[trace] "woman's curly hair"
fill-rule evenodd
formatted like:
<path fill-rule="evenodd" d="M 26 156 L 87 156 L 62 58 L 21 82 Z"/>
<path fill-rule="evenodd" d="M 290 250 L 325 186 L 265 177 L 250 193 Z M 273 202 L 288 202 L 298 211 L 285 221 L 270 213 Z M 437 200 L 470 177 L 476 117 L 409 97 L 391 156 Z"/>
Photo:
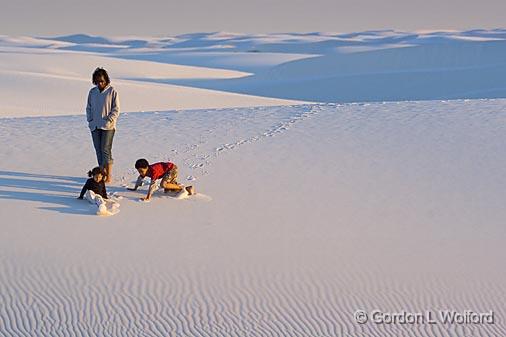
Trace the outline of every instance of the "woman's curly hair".
<path fill-rule="evenodd" d="M 99 77 L 103 76 L 106 82 L 106 84 L 108 84 L 110 83 L 110 79 L 108 74 L 106 70 L 103 68 L 99 67 L 97 68 L 96 68 L 92 75 L 92 83 L 95 85 L 97 85 L 97 81 Z"/>

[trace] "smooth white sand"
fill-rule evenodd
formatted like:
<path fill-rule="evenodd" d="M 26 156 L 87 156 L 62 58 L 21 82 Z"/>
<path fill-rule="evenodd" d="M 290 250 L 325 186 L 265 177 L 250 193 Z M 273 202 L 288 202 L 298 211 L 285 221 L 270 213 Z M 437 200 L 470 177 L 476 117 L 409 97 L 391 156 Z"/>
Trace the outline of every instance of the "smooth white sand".
<path fill-rule="evenodd" d="M 213 108 L 292 104 L 298 101 L 269 98 L 204 89 L 193 88 L 167 84 L 149 83 L 161 79 L 184 79 L 199 78 L 220 79 L 246 76 L 248 73 L 230 70 L 178 65 L 172 65 L 139 60 L 127 60 L 88 53 L 40 49 L 25 50 L 26 48 L 9 48 L 0 54 L 0 117 L 9 117 L 69 115 L 84 113 L 87 95 L 91 86 L 91 75 L 96 67 L 101 66 L 108 70 L 113 84 L 120 94 L 122 111 L 134 112 L 184 109 Z"/>
<path fill-rule="evenodd" d="M 504 257 L 505 181 L 505 99 L 345 104 L 310 104 L 278 99 L 285 94 L 315 98 L 317 94 L 374 94 L 385 100 L 388 92 L 406 93 L 408 89 L 427 98 L 441 94 L 440 86 L 395 86 L 396 81 L 383 82 L 385 91 L 368 91 L 367 83 L 342 92 L 335 79 L 344 69 L 351 75 L 375 55 L 383 55 L 364 78 L 373 82 L 395 74 L 396 58 L 411 44 L 432 46 L 415 50 L 406 69 L 427 69 L 423 52 L 442 44 L 441 54 L 448 67 L 434 73 L 458 90 L 470 85 L 469 97 L 502 97 L 500 73 L 488 67 L 500 54 L 505 31 L 490 31 L 405 33 L 382 31 L 347 34 L 324 33 L 253 35 L 225 33 L 191 34 L 168 38 L 107 39 L 82 36 L 45 39 L 0 36 L 0 336 L 449 336 L 504 336 L 506 311 Z M 98 64 L 108 68 L 121 95 L 122 109 L 113 148 L 115 181 L 108 190 L 122 195 L 120 214 L 110 217 L 97 217 L 91 204 L 75 199 L 96 160 L 83 112 L 91 72 Z M 180 167 L 180 182 L 195 185 L 199 195 L 179 201 L 160 194 L 150 203 L 137 202 L 146 191 L 130 192 L 123 187 L 135 179 L 134 161 L 138 158 L 173 161 Z M 440 314 L 439 310 L 494 312 L 495 324 L 357 324 L 352 314 L 357 310 Z M 410 79 L 424 81 L 425 71 L 408 72 Z M 196 89 L 204 77 L 215 90 Z M 250 92 L 276 98 L 236 94 L 245 88 Z M 346 60 L 354 68 L 338 68 L 339 60 Z M 389 68 L 391 72 L 380 76 L 373 70 Z M 457 68 L 462 59 L 472 68 Z M 234 84 L 220 90 L 221 81 Z M 479 72 L 479 81 L 466 75 Z"/>
<path fill-rule="evenodd" d="M 118 216 L 98 218 L 89 204 L 75 199 L 85 179 L 84 172 L 94 164 L 91 141 L 82 116 L 3 119 L 0 124 L 2 169 L 0 173 L 2 224 L 0 274 L 0 330 L 2 335 L 155 336 L 326 336 L 413 335 L 424 336 L 501 335 L 505 328 L 504 245 L 503 219 L 506 215 L 502 203 L 505 187 L 503 149 L 506 142 L 504 126 L 505 100 L 389 103 L 342 105 L 312 105 L 131 114 L 121 115 L 114 147 L 116 181 L 110 189 L 124 195 Z M 171 159 L 180 166 L 181 182 L 191 175 L 197 179 L 191 182 L 205 197 L 176 200 L 161 196 L 146 204 L 135 201 L 146 192 L 127 192 L 120 186 L 134 179 L 133 161 L 142 156 L 153 161 Z M 391 311 L 463 310 L 495 311 L 496 324 L 369 324 L 357 325 L 352 318 L 356 309 Z"/>

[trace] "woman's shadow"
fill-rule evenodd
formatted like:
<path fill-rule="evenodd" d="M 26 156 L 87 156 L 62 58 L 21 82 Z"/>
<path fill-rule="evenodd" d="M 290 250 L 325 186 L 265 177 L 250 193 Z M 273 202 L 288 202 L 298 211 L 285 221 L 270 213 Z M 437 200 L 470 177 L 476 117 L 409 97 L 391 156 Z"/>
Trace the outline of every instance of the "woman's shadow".
<path fill-rule="evenodd" d="M 85 182 L 83 178 L 79 177 L 48 175 L 9 171 L 0 171 L 0 199 L 39 202 L 50 205 L 37 208 L 44 210 L 54 211 L 62 213 L 84 215 L 94 214 L 93 209 L 86 201 L 77 199 L 82 186 Z"/>

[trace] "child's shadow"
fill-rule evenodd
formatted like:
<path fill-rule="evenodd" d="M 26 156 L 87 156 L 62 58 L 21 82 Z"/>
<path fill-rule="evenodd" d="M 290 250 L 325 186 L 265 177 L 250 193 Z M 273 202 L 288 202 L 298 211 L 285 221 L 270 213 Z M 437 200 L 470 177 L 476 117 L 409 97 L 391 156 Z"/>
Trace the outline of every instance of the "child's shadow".
<path fill-rule="evenodd" d="M 0 171 L 0 199 L 40 202 L 52 205 L 50 206 L 38 207 L 39 209 L 60 212 L 60 213 L 86 215 L 93 214 L 93 208 L 84 200 L 78 200 L 77 197 L 85 181 L 83 178 L 78 177 L 47 175 L 8 171 Z"/>

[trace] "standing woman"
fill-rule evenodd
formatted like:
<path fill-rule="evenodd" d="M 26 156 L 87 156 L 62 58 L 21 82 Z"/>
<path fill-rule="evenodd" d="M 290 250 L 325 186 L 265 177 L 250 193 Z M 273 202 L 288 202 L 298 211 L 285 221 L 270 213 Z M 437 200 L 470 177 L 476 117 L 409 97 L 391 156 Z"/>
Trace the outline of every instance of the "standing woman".
<path fill-rule="evenodd" d="M 93 73 L 92 78 L 92 82 L 95 86 L 89 92 L 87 101 L 86 114 L 89 128 L 91 129 L 92 138 L 97 157 L 98 165 L 105 170 L 106 176 L 106 183 L 112 182 L 112 170 L 113 160 L 111 150 L 116 127 L 116 122 L 120 112 L 120 107 L 118 94 L 114 88 L 110 85 L 110 79 L 106 70 L 102 68 L 97 68 Z"/>

